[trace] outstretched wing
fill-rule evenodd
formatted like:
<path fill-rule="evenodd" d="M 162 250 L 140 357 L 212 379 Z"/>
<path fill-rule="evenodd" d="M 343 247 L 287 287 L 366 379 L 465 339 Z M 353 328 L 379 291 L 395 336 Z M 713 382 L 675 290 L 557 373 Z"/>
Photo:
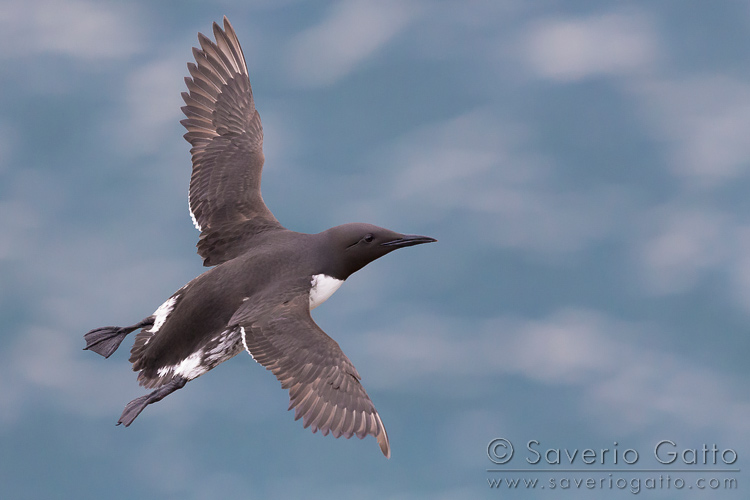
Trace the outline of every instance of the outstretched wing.
<path fill-rule="evenodd" d="M 187 63 L 191 77 L 184 78 L 190 93 L 183 92 L 182 96 L 186 104 L 182 109 L 187 118 L 181 121 L 188 131 L 184 136 L 191 146 L 193 168 L 189 191 L 189 207 L 194 223 L 201 232 L 198 250 L 206 266 L 215 265 L 233 258 L 240 254 L 246 242 L 258 233 L 282 227 L 264 203 L 260 188 L 263 163 L 263 132 L 260 117 L 255 107 L 245 59 L 235 32 L 225 16 L 223 30 L 214 22 L 213 27 L 216 44 L 202 34 L 198 35 L 201 49 L 193 48 L 195 63 Z"/>
<path fill-rule="evenodd" d="M 347 439 L 354 435 L 361 439 L 369 434 L 376 438 L 384 455 L 390 458 L 390 446 L 385 428 L 377 411 L 360 382 L 360 376 L 353 365 L 334 340 L 327 335 L 312 319 L 309 312 L 309 297 L 305 294 L 301 294 L 282 303 L 258 318 L 252 319 L 253 311 L 240 309 L 229 324 L 241 326 L 244 345 L 253 358 L 273 373 L 281 383 L 283 389 L 288 389 L 290 396 L 289 409 L 295 408 L 295 420 L 302 418 L 304 428 L 311 427 L 313 432 L 319 430 L 326 436 L 330 431 L 336 438 L 343 436 Z"/>

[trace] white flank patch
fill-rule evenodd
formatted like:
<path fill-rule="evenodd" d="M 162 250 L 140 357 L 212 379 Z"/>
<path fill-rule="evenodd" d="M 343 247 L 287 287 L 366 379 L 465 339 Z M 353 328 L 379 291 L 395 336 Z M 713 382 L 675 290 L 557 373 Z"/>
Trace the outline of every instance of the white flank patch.
<path fill-rule="evenodd" d="M 161 377 L 171 373 L 177 376 L 180 376 L 188 380 L 191 380 L 201 375 L 207 371 L 206 367 L 201 363 L 204 351 L 200 350 L 192 354 L 176 365 L 163 367 L 158 369 L 158 373 Z"/>
<path fill-rule="evenodd" d="M 245 349 L 254 361 L 255 359 L 252 353 L 248 347 L 246 340 L 246 335 L 244 327 L 240 326 L 241 336 L 242 342 Z"/>
<path fill-rule="evenodd" d="M 329 276 L 324 274 L 319 274 L 312 277 L 310 294 L 309 298 L 310 304 L 310 311 L 324 302 L 342 285 L 344 281 Z"/>
<path fill-rule="evenodd" d="M 152 315 L 155 316 L 154 323 L 150 330 L 151 332 L 156 333 L 162 327 L 171 311 L 172 311 L 179 295 L 175 295 L 169 299 L 158 308 Z"/>

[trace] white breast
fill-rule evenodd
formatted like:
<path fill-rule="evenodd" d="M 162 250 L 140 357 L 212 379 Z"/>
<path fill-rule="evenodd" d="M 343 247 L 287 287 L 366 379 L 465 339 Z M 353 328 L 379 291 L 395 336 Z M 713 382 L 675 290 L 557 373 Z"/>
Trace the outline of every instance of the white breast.
<path fill-rule="evenodd" d="M 309 299 L 310 303 L 310 310 L 311 310 L 323 303 L 342 285 L 344 281 L 329 276 L 324 274 L 319 274 L 312 277 L 310 295 Z"/>

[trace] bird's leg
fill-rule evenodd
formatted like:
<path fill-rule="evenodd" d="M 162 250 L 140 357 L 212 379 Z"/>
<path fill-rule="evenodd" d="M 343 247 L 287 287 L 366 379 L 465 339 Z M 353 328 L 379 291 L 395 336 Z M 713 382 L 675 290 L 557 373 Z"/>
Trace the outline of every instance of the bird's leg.
<path fill-rule="evenodd" d="M 87 344 L 84 350 L 91 350 L 107 358 L 114 353 L 127 335 L 137 329 L 152 326 L 155 318 L 151 316 L 134 325 L 126 327 L 120 327 L 110 326 L 93 329 L 84 335 Z"/>
<path fill-rule="evenodd" d="M 157 402 L 173 392 L 181 388 L 186 384 L 188 380 L 182 377 L 177 376 L 168 383 L 148 394 L 135 399 L 128 403 L 118 421 L 117 426 L 122 424 L 126 427 L 129 426 L 147 405 Z"/>

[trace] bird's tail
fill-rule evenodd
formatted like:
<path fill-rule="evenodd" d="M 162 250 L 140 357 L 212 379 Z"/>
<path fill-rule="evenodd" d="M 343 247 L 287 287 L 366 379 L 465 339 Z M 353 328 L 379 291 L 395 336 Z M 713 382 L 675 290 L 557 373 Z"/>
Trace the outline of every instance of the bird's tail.
<path fill-rule="evenodd" d="M 154 322 L 154 317 L 149 317 L 134 325 L 127 327 L 121 327 L 109 326 L 97 328 L 90 331 L 83 336 L 87 344 L 84 350 L 90 350 L 107 358 L 115 352 L 127 335 L 137 329 L 152 326 Z"/>

